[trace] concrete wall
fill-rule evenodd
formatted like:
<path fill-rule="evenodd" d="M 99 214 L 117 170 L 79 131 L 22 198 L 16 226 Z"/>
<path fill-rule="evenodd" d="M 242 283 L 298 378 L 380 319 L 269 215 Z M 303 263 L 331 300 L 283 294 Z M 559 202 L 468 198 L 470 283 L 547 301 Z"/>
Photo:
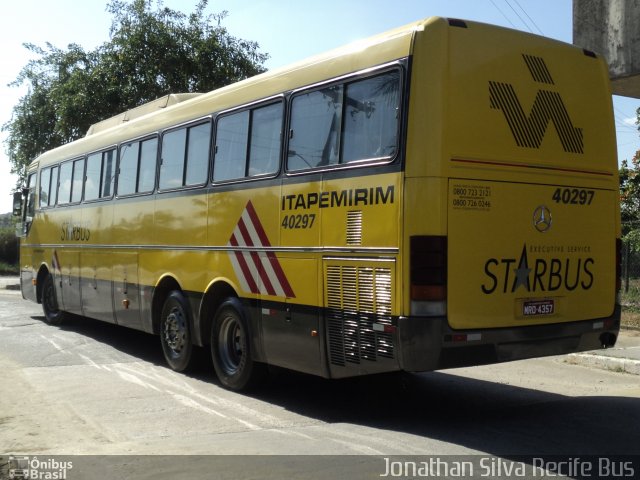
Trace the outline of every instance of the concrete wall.
<path fill-rule="evenodd" d="M 573 44 L 591 50 L 603 55 L 608 61 L 613 93 L 619 95 L 640 98 L 640 0 L 573 0 Z"/>

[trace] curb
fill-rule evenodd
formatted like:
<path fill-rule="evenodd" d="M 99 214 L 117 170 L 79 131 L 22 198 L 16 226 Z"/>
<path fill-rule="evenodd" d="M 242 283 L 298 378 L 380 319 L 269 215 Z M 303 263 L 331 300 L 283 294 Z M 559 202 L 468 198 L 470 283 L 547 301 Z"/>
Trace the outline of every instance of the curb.
<path fill-rule="evenodd" d="M 626 373 L 636 375 L 640 375 L 640 360 L 636 360 L 624 358 L 610 357 L 588 353 L 573 353 L 575 354 L 568 354 L 567 363 L 603 369 L 615 372 Z"/>

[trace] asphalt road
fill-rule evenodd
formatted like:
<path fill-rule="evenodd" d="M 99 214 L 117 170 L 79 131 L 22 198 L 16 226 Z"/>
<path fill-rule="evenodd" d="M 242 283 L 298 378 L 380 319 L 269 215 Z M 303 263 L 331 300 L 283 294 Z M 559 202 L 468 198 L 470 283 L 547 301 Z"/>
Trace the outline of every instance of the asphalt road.
<path fill-rule="evenodd" d="M 246 395 L 226 391 L 218 384 L 210 364 L 189 375 L 172 372 L 164 364 L 158 337 L 77 316 L 58 328 L 43 323 L 40 306 L 23 300 L 18 292 L 2 292 L 0 301 L 0 454 L 57 455 L 67 454 L 170 455 L 448 455 L 484 454 L 503 457 L 522 455 L 615 455 L 640 453 L 640 383 L 637 376 L 568 364 L 563 356 L 498 365 L 419 374 L 394 374 L 334 381 L 281 371 L 261 390 Z"/>

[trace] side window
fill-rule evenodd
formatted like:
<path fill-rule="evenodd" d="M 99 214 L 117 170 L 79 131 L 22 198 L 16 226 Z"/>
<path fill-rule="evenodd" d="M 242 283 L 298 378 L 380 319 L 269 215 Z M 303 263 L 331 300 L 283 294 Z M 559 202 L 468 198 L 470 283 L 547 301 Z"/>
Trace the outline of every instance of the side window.
<path fill-rule="evenodd" d="M 159 186 L 161 190 L 181 187 L 182 185 L 184 162 L 184 155 L 186 143 L 186 129 L 180 129 L 163 134 Z"/>
<path fill-rule="evenodd" d="M 37 177 L 35 173 L 29 175 L 28 180 L 28 191 L 26 209 L 26 221 L 31 222 L 35 214 L 36 182 Z"/>
<path fill-rule="evenodd" d="M 400 78 L 398 70 L 347 85 L 345 93 L 345 107 L 342 162 L 346 163 L 360 160 L 387 157 L 391 157 L 396 154 L 398 142 L 398 127 L 400 100 Z"/>
<path fill-rule="evenodd" d="M 141 141 L 132 142 L 121 145 L 117 192 L 119 196 L 128 195 L 138 193 L 147 193 L 153 191 L 155 184 L 155 180 L 157 156 L 157 146 L 158 142 L 156 138 L 152 138 Z"/>
<path fill-rule="evenodd" d="M 102 181 L 100 198 L 111 197 L 114 191 L 115 179 L 116 155 L 116 150 L 113 149 L 103 153 L 102 172 Z"/>
<path fill-rule="evenodd" d="M 71 190 L 73 170 L 73 162 L 64 162 L 60 168 L 59 179 L 58 200 L 58 204 L 65 204 L 71 202 Z"/>
<path fill-rule="evenodd" d="M 186 163 L 185 185 L 197 185 L 206 183 L 208 176 L 208 170 L 210 154 L 211 134 L 211 123 L 207 123 L 198 125 L 188 129 L 188 139 Z"/>
<path fill-rule="evenodd" d="M 216 142 L 213 177 L 214 181 L 223 181 L 245 177 L 247 145 L 249 124 L 249 110 L 237 113 L 223 116 L 217 121 L 216 136 Z"/>
<path fill-rule="evenodd" d="M 85 186 L 85 200 L 87 201 L 99 198 L 102 169 L 102 153 L 97 153 L 88 156 L 87 159 Z"/>
<path fill-rule="evenodd" d="M 136 189 L 138 166 L 139 146 L 139 142 L 131 142 L 120 146 L 120 155 L 118 179 L 118 195 L 127 195 L 135 193 Z"/>
<path fill-rule="evenodd" d="M 60 167 L 56 166 L 51 168 L 51 182 L 49 190 L 49 206 L 53 206 L 57 204 L 58 186 L 58 175 Z"/>
<path fill-rule="evenodd" d="M 88 201 L 111 196 L 112 188 L 114 163 L 115 161 L 115 149 L 97 153 L 88 156 L 87 159 L 84 200 Z"/>
<path fill-rule="evenodd" d="M 277 171 L 279 164 L 280 154 L 283 108 L 281 104 L 277 103 L 253 110 L 251 120 L 251 133 L 248 176 L 273 173 Z"/>
<path fill-rule="evenodd" d="M 291 125 L 287 165 L 289 171 L 301 170 L 359 161 L 393 157 L 397 153 L 401 95 L 399 70 L 393 70 L 372 77 L 297 95 L 291 101 Z"/>
<path fill-rule="evenodd" d="M 73 177 L 71 199 L 72 203 L 80 202 L 82 198 L 82 192 L 84 176 L 84 165 L 85 161 L 83 157 L 83 159 L 78 159 L 73 162 Z"/>
<path fill-rule="evenodd" d="M 43 169 L 40 174 L 40 182 L 39 205 L 40 208 L 47 207 L 54 204 L 50 204 L 50 197 L 51 175 L 52 169 L 51 167 Z"/>
<path fill-rule="evenodd" d="M 162 144 L 162 159 L 160 169 L 160 189 L 164 190 L 204 184 L 207 178 L 209 159 L 209 152 L 211 128 L 211 124 L 209 122 L 164 133 Z"/>
<path fill-rule="evenodd" d="M 156 168 L 157 160 L 157 149 L 158 141 L 155 137 L 141 142 L 140 151 L 140 162 L 138 183 L 136 193 L 147 193 L 153 191 L 155 187 Z"/>
<path fill-rule="evenodd" d="M 338 163 L 340 144 L 339 145 L 342 117 L 342 103 L 343 91 L 342 86 L 334 86 L 320 90 L 293 97 L 291 111 L 291 125 L 288 155 L 288 170 L 298 170 L 326 166 Z"/>
<path fill-rule="evenodd" d="M 214 181 L 222 181 L 273 173 L 278 171 L 281 148 L 283 116 L 283 109 L 282 102 L 276 103 L 222 116 L 217 122 L 216 139 L 216 145 L 213 176 Z"/>

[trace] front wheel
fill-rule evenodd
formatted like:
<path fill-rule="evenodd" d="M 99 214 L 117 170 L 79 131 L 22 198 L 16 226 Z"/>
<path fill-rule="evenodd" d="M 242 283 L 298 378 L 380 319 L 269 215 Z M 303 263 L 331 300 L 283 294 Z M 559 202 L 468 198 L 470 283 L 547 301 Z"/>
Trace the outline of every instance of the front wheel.
<path fill-rule="evenodd" d="M 52 325 L 58 325 L 63 322 L 65 316 L 64 312 L 59 309 L 55 288 L 54 276 L 49 273 L 45 277 L 42 289 L 42 294 L 41 301 L 46 324 Z"/>
<path fill-rule="evenodd" d="M 166 299 L 161 313 L 160 326 L 160 336 L 163 352 L 166 360 L 171 369 L 181 372 L 190 368 L 192 363 L 192 353 L 193 351 L 190 330 L 190 312 L 188 303 L 183 294 L 179 291 L 172 291 Z"/>
<path fill-rule="evenodd" d="M 237 298 L 230 298 L 219 307 L 213 322 L 211 334 L 211 347 L 213 364 L 217 375 L 223 386 L 231 390 L 238 391 L 251 387 L 266 375 L 265 365 L 255 362 L 251 355 L 251 343 L 247 321 L 243 313 L 243 308 Z"/>

